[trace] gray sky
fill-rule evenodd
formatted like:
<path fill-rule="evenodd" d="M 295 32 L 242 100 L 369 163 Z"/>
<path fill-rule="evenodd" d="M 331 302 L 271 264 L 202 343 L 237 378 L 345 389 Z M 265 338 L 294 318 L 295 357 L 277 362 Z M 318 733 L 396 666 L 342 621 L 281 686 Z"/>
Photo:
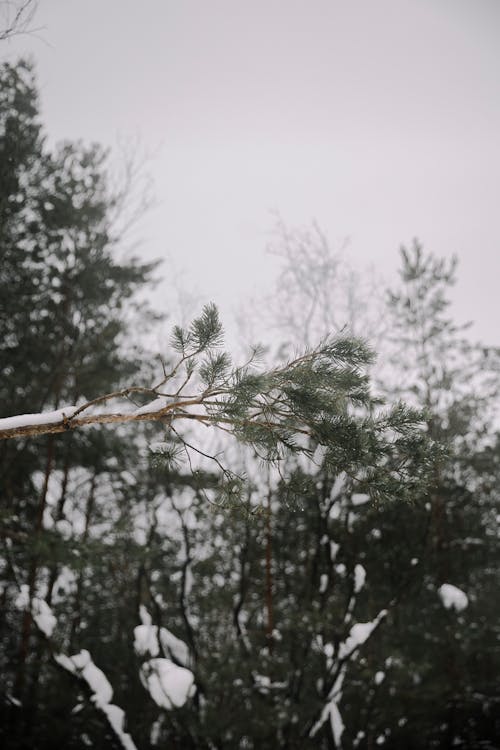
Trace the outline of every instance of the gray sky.
<path fill-rule="evenodd" d="M 500 263 L 500 1 L 491 0 L 159 0 L 40 0 L 35 23 L 42 28 L 36 36 L 22 36 L 1 51 L 5 57 L 29 51 L 37 62 L 44 121 L 51 139 L 80 138 L 114 145 L 118 138 L 140 137 L 143 147 L 156 155 L 149 165 L 160 206 L 142 222 L 143 252 L 149 257 L 170 257 L 184 273 L 183 283 L 207 301 L 214 299 L 227 315 L 241 299 L 271 287 L 275 264 L 264 251 L 276 209 L 290 226 L 318 221 L 334 244 L 350 237 L 349 253 L 357 266 L 371 263 L 388 276 L 397 265 L 397 248 L 417 235 L 428 249 L 443 255 L 460 255 L 457 315 L 477 322 L 475 332 L 489 343 L 499 343 L 498 326 Z"/>

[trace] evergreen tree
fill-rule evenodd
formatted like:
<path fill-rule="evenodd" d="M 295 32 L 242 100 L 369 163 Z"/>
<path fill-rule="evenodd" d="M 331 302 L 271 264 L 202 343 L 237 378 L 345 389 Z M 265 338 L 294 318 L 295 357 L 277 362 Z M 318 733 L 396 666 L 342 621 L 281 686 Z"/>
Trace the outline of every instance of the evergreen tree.
<path fill-rule="evenodd" d="M 386 541 L 384 559 L 389 572 L 415 564 L 391 627 L 382 632 L 391 666 L 372 708 L 371 733 L 385 736 L 388 747 L 496 747 L 499 735 L 496 688 L 492 676 L 498 669 L 498 638 L 493 591 L 499 563 L 494 528 L 498 507 L 496 447 L 498 443 L 494 416 L 498 399 L 499 350 L 470 343 L 465 334 L 466 327 L 456 327 L 450 316 L 449 291 L 455 279 L 456 260 L 448 262 L 426 254 L 417 242 L 409 249 L 402 249 L 401 289 L 389 296 L 392 310 L 397 380 L 391 391 L 426 411 L 426 432 L 443 447 L 441 457 L 434 461 L 432 487 L 426 493 L 417 493 L 411 506 L 400 508 L 395 516 L 385 513 L 382 528 Z M 450 585 L 467 594 L 464 600 Z"/>
<path fill-rule="evenodd" d="M 114 202 L 105 185 L 104 155 L 99 148 L 67 143 L 52 153 L 45 148 L 38 115 L 36 89 L 31 65 L 21 61 L 18 65 L 3 64 L 0 70 L 0 347 L 0 405 L 3 415 L 57 408 L 68 401 L 75 402 L 100 390 L 114 388 L 137 371 L 141 362 L 123 356 L 122 337 L 125 331 L 121 307 L 151 275 L 152 267 L 137 263 L 119 264 L 110 255 L 117 238 L 113 238 L 108 216 Z M 80 494 L 74 486 L 94 487 L 104 475 L 111 481 L 110 466 L 128 451 L 127 443 L 122 437 L 94 434 L 68 436 L 65 441 L 53 436 L 36 441 L 3 442 L 0 451 L 2 507 L 1 532 L 7 554 L 2 560 L 5 570 L 2 594 L 2 730 L 11 747 L 29 746 L 50 737 L 50 728 L 37 717 L 57 705 L 57 696 L 40 687 L 50 685 L 46 651 L 34 626 L 31 612 L 15 608 L 20 587 L 26 586 L 32 599 L 41 589 L 50 604 L 61 566 L 74 561 L 79 549 L 73 538 L 66 543 L 56 527 L 63 528 L 70 506 L 78 508 Z"/>
<path fill-rule="evenodd" d="M 263 371 L 254 362 L 235 367 L 222 346 L 222 329 L 215 306 L 208 304 L 187 329 L 176 327 L 159 377 L 125 346 L 124 306 L 151 276 L 152 266 L 117 262 L 110 213 L 115 204 L 105 179 L 105 156 L 99 148 L 67 143 L 51 153 L 43 144 L 31 67 L 24 63 L 0 69 L 0 168 L 4 177 L 0 194 L 0 352 L 2 416 L 42 411 L 41 419 L 14 428 L 3 426 L 0 459 L 2 474 L 2 648 L 1 739 L 8 748 L 83 747 L 292 748 L 372 747 L 374 742 L 415 747 L 494 740 L 492 673 L 475 660 L 481 638 L 496 644 L 496 627 L 488 610 L 494 573 L 488 534 L 494 528 L 497 440 L 485 416 L 493 395 L 489 376 L 478 392 L 476 383 L 495 362 L 496 352 L 467 349 L 443 314 L 452 269 L 424 257 L 418 248 L 405 254 L 403 278 L 410 290 L 391 299 L 405 340 L 407 391 L 396 391 L 418 408 L 386 407 L 373 393 L 367 372 L 373 355 L 364 342 L 350 336 L 325 337 L 319 345 Z M 469 594 L 469 607 L 456 615 L 445 608 L 438 587 L 453 584 Z M 331 317 L 314 308 L 309 333 Z M 458 355 L 471 367 L 461 382 Z M 168 674 L 178 690 L 169 693 Z"/>

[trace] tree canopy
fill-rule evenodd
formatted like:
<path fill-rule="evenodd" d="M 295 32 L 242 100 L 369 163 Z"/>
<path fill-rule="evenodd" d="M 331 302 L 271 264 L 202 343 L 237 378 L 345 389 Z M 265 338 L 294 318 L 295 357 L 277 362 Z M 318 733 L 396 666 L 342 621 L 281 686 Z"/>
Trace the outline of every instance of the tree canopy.
<path fill-rule="evenodd" d="M 354 310 L 353 328 L 370 315 L 362 284 L 354 288 L 319 230 L 284 233 L 282 278 L 294 281 L 280 299 L 289 308 L 280 323 L 290 356 L 282 362 L 254 348 L 241 365 L 226 351 L 217 306 L 208 303 L 187 327 L 174 326 L 164 350 L 151 354 L 141 333 L 166 321 L 137 299 L 160 273 L 159 266 L 121 255 L 113 217 L 120 200 L 107 179 L 108 155 L 99 146 L 69 143 L 48 149 L 38 111 L 37 89 L 32 66 L 22 61 L 0 66 L 0 598 L 0 741 L 8 749 L 61 747 L 239 749 L 496 747 L 498 736 L 498 615 L 496 602 L 499 453 L 494 409 L 498 399 L 499 349 L 473 344 L 451 317 L 449 299 L 457 264 L 426 253 L 418 242 L 401 251 L 400 286 L 388 292 L 383 311 L 384 334 L 374 346 L 335 323 Z M 304 335 L 291 342 L 291 329 L 301 328 Z"/>

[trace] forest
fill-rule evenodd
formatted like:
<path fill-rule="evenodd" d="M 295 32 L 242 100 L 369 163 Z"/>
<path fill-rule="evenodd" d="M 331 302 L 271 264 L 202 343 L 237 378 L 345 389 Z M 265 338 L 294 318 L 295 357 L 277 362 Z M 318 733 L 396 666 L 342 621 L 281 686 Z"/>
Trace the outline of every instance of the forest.
<path fill-rule="evenodd" d="M 183 326 L 153 305 L 151 291 L 163 267 L 120 252 L 124 191 L 109 180 L 109 154 L 99 146 L 70 141 L 49 148 L 40 114 L 34 64 L 21 60 L 0 66 L 0 745 L 7 750 L 69 748 L 244 750 L 498 748 L 500 741 L 500 630 L 498 614 L 500 444 L 498 426 L 500 349 L 473 341 L 467 326 L 453 319 L 450 300 L 459 269 L 455 258 L 441 258 L 416 240 L 400 249 L 398 286 L 374 292 L 369 278 L 349 272 L 318 226 L 294 229 L 279 224 L 274 238 L 282 269 L 268 313 L 273 340 L 242 355 L 226 351 L 216 301 L 201 300 L 198 312 Z"/>

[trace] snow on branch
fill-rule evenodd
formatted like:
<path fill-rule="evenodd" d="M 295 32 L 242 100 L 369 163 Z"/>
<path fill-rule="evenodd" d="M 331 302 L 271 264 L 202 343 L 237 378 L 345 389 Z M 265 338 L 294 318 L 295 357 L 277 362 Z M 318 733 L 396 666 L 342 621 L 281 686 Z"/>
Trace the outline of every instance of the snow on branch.
<path fill-rule="evenodd" d="M 337 472 L 354 466 L 363 467 L 363 480 L 359 482 L 357 498 L 389 496 L 401 498 L 416 486 L 420 488 L 427 480 L 427 457 L 434 448 L 422 428 L 422 414 L 399 403 L 382 412 L 380 400 L 372 397 L 368 375 L 363 371 L 372 360 L 373 354 L 361 339 L 340 336 L 326 339 L 317 346 L 274 368 L 257 368 L 258 350 L 254 350 L 246 364 L 234 367 L 227 353 L 222 350 L 222 327 L 215 305 L 207 305 L 187 329 L 174 327 L 171 342 L 171 366 L 161 361 L 162 373 L 151 385 L 132 385 L 94 398 L 80 405 L 70 405 L 51 412 L 15 416 L 0 420 L 0 440 L 65 432 L 100 424 L 119 424 L 156 421 L 165 427 L 165 439 L 151 447 L 159 462 L 173 466 L 187 459 L 191 468 L 200 457 L 212 460 L 220 477 L 220 496 L 230 504 L 240 497 L 244 480 L 224 466 L 216 455 L 207 454 L 198 444 L 189 442 L 179 426 L 182 422 L 215 428 L 253 449 L 258 458 L 278 464 L 292 453 L 312 460 L 318 448 L 322 448 L 322 462 Z"/>
<path fill-rule="evenodd" d="M 152 698 L 159 707 L 169 710 L 183 706 L 192 693 L 194 684 L 194 675 L 190 670 L 176 665 L 168 659 L 159 657 L 148 660 L 142 666 L 140 672 L 141 682 L 148 691 Z"/>
<path fill-rule="evenodd" d="M 176 357 L 173 367 L 169 371 L 163 364 L 163 373 L 157 382 L 147 386 L 131 386 L 102 395 L 77 406 L 71 405 L 55 411 L 15 416 L 0 420 L 0 439 L 60 433 L 90 425 L 147 421 L 160 421 L 170 426 L 175 420 L 188 419 L 216 426 L 253 442 L 276 442 L 291 446 L 295 435 L 312 436 L 317 432 L 326 414 L 338 405 L 339 397 L 357 402 L 368 402 L 367 378 L 358 369 L 372 360 L 372 354 L 361 341 L 342 337 L 325 341 L 319 346 L 272 370 L 258 372 L 255 367 L 256 349 L 245 365 L 233 368 L 228 354 L 222 350 L 222 328 L 215 305 L 207 305 L 199 318 L 194 320 L 188 330 L 174 327 L 171 344 Z M 132 397 L 150 399 L 138 408 L 129 409 Z M 108 409 L 109 402 L 122 402 L 118 409 Z"/>
<path fill-rule="evenodd" d="M 77 654 L 69 656 L 57 652 L 50 639 L 57 625 L 57 621 L 50 607 L 45 600 L 34 596 L 30 598 L 28 585 L 22 584 L 15 603 L 17 608 L 21 610 L 29 610 L 37 627 L 49 643 L 51 652 L 54 660 L 59 666 L 76 677 L 84 681 L 90 690 L 92 702 L 105 716 L 114 734 L 119 741 L 124 750 L 138 750 L 130 734 L 124 731 L 125 721 L 125 713 L 121 708 L 111 702 L 113 695 L 113 690 L 105 675 L 94 663 L 89 652 L 84 649 Z"/>
<path fill-rule="evenodd" d="M 57 621 L 48 604 L 41 598 L 33 596 L 30 601 L 28 584 L 22 584 L 14 605 L 20 610 L 30 609 L 31 615 L 38 629 L 48 638 L 50 638 L 57 624 Z"/>
<path fill-rule="evenodd" d="M 357 623 L 352 626 L 345 640 L 339 644 L 335 660 L 332 662 L 333 648 L 330 644 L 326 644 L 325 649 L 328 661 L 332 663 L 332 667 L 337 669 L 333 684 L 329 690 L 327 700 L 322 709 L 319 717 L 309 732 L 309 737 L 314 737 L 324 724 L 329 720 L 335 747 L 341 749 L 341 739 L 345 728 L 339 708 L 342 695 L 342 689 L 346 671 L 349 660 L 355 659 L 361 646 L 369 639 L 387 615 L 387 610 L 382 609 L 372 622 Z"/>
<path fill-rule="evenodd" d="M 89 652 L 83 648 L 79 653 L 69 657 L 63 654 L 54 654 L 54 659 L 59 666 L 79 678 L 85 681 L 92 694 L 91 699 L 95 706 L 104 713 L 111 728 L 125 750 L 138 750 L 130 734 L 124 731 L 125 715 L 123 709 L 111 703 L 113 692 L 111 685 L 102 671 L 93 662 Z"/>
<path fill-rule="evenodd" d="M 143 623 L 134 629 L 134 649 L 138 656 L 152 656 L 141 665 L 139 674 L 142 684 L 159 707 L 169 710 L 183 706 L 195 690 L 194 673 L 186 667 L 192 661 L 188 646 L 164 627 L 159 627 L 152 624 L 151 617 L 142 604 L 139 612 Z M 160 652 L 167 654 L 173 658 L 159 657 Z M 172 659 L 181 665 L 176 664 Z"/>
<path fill-rule="evenodd" d="M 447 609 L 453 609 L 457 612 L 460 612 L 468 607 L 468 598 L 464 591 L 453 585 L 448 583 L 444 583 L 438 588 L 438 593 L 443 605 Z"/>

